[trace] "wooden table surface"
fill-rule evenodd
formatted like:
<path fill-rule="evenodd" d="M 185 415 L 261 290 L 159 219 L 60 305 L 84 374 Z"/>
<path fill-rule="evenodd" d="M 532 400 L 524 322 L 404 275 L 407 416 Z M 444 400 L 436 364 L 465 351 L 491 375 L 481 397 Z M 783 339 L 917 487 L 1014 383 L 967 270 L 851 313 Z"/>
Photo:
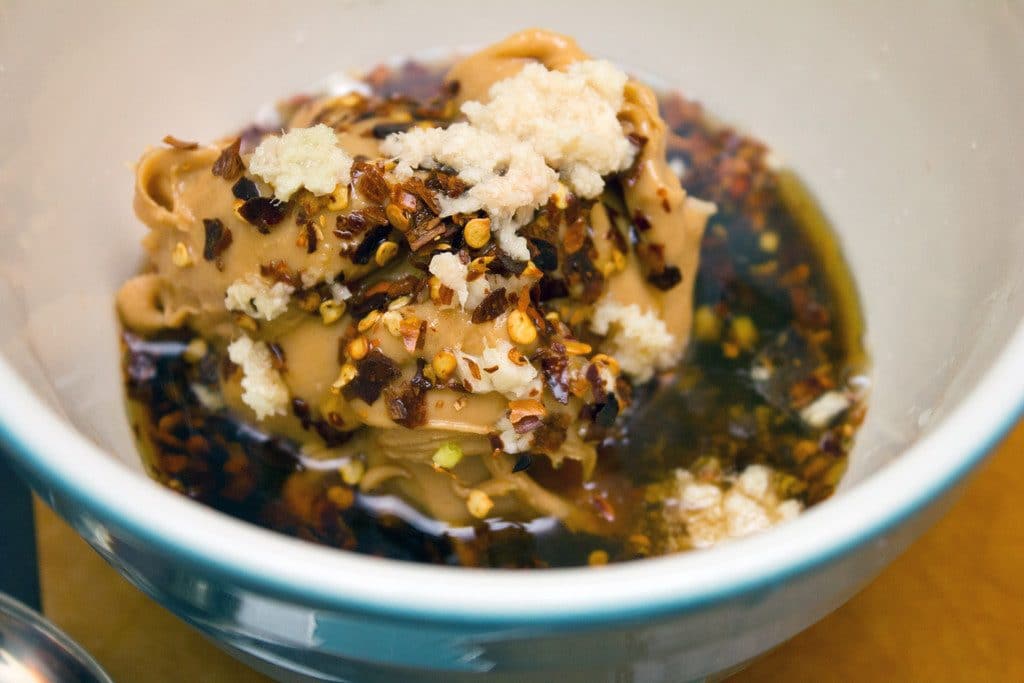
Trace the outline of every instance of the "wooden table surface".
<path fill-rule="evenodd" d="M 1018 427 L 976 477 L 952 511 L 862 593 L 832 615 L 753 664 L 732 681 L 1024 681 L 1024 521 L 1019 506 L 1024 498 L 1024 423 Z M 120 683 L 178 682 L 210 683 L 257 682 L 266 680 L 240 665 L 125 582 L 50 511 L 39 504 L 39 535 L 45 612 L 98 659 Z"/>

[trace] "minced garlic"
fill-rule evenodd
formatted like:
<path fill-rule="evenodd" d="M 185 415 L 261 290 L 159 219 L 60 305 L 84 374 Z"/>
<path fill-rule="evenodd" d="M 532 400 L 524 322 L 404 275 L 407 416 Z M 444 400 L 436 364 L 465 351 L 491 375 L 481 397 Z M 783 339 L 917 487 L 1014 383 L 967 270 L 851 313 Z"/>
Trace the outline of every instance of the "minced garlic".
<path fill-rule="evenodd" d="M 665 513 L 671 523 L 683 523 L 690 545 L 697 548 L 709 547 L 725 540 L 746 536 L 794 517 L 802 510 L 801 504 L 796 499 L 780 500 L 772 488 L 772 469 L 762 465 L 750 465 L 728 487 L 726 481 L 721 484 L 698 482 L 689 471 L 676 470 L 676 493 L 673 504 L 666 506 Z"/>
<path fill-rule="evenodd" d="M 338 144 L 335 131 L 323 123 L 312 127 L 294 129 L 278 137 L 266 137 L 253 153 L 249 161 L 249 171 L 273 186 L 276 198 L 286 201 L 298 190 L 303 187 L 318 196 L 332 193 L 339 184 L 346 185 L 350 180 L 350 173 L 353 160 Z"/>
<path fill-rule="evenodd" d="M 243 390 L 242 401 L 254 411 L 258 420 L 275 415 L 284 415 L 288 406 L 289 392 L 280 374 L 274 367 L 272 353 L 263 341 L 254 341 L 246 336 L 242 336 L 227 346 L 229 360 L 242 368 L 243 376 L 241 384 Z"/>
<path fill-rule="evenodd" d="M 461 109 L 473 127 L 500 135 L 508 135 L 527 144 L 542 157 L 548 165 L 559 171 L 573 192 L 588 199 L 597 196 L 604 188 L 603 176 L 629 168 L 637 151 L 627 138 L 617 117 L 623 103 L 627 74 L 603 59 L 575 62 L 564 71 L 549 70 L 539 63 L 526 64 L 515 76 L 497 82 L 490 89 L 487 104 L 472 101 L 464 103 Z"/>
<path fill-rule="evenodd" d="M 442 165 L 454 168 L 470 188 L 456 199 L 438 194 L 443 216 L 486 210 L 500 248 L 518 260 L 529 260 L 527 242 L 516 231 L 528 222 L 536 209 L 565 188 L 559 182 L 559 172 L 572 191 L 585 198 L 597 197 L 605 186 L 602 176 L 629 168 L 637 151 L 625 134 L 616 116 L 623 103 L 626 75 L 606 61 L 586 61 L 573 64 L 565 71 L 550 71 L 540 64 L 528 64 L 519 73 L 492 85 L 488 104 L 469 100 L 461 107 L 468 121 L 441 128 L 415 128 L 387 136 L 380 149 L 398 162 L 395 173 L 398 177 L 409 177 L 415 168 L 432 169 Z"/>
<path fill-rule="evenodd" d="M 623 372 L 630 374 L 638 381 L 645 381 L 651 377 L 655 370 L 671 367 L 678 359 L 675 351 L 676 339 L 668 331 L 664 321 L 651 311 L 644 311 L 636 304 L 624 305 L 606 297 L 596 305 L 590 323 L 591 330 L 599 334 L 608 336 L 609 346 L 608 352 L 617 360 Z"/>
<path fill-rule="evenodd" d="M 441 284 L 453 291 L 461 306 L 465 307 L 469 294 L 467 281 L 468 273 L 468 266 L 462 262 L 455 253 L 445 252 L 433 256 L 428 267 L 430 273 L 438 278 Z"/>
<path fill-rule="evenodd" d="M 516 431 L 508 416 L 502 416 L 495 425 L 502 447 L 503 452 L 510 454 L 516 454 L 526 452 L 532 447 L 534 435 L 530 432 L 521 434 Z"/>
<path fill-rule="evenodd" d="M 232 283 L 227 289 L 225 299 L 225 307 L 230 311 L 240 311 L 252 317 L 269 321 L 273 320 L 287 311 L 290 299 L 295 290 L 292 286 L 281 282 L 272 283 L 258 275 L 251 274 Z"/>
<path fill-rule="evenodd" d="M 474 393 L 498 392 L 510 399 L 532 398 L 540 395 L 542 388 L 537 370 L 529 363 L 518 365 L 510 359 L 516 354 L 510 354 L 514 347 L 506 341 L 500 339 L 495 347 L 485 347 L 479 356 L 463 353 L 456 353 L 458 377 L 467 384 Z"/>

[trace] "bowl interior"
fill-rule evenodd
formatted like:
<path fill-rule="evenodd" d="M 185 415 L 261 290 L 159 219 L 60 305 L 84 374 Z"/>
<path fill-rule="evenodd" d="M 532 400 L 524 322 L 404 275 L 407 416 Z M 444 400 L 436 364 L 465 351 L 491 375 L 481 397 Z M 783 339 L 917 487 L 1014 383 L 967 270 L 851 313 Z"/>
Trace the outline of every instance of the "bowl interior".
<path fill-rule="evenodd" d="M 410 2 L 312 3 L 301 12 L 257 11 L 244 2 L 35 6 L 21 2 L 0 12 L 0 239 L 0 354 L 53 408 L 125 466 L 142 472 L 124 414 L 112 293 L 139 265 L 144 228 L 131 214 L 132 161 L 166 134 L 208 141 L 250 119 L 261 103 L 303 89 L 328 73 L 430 48 L 482 44 L 519 28 L 537 24 L 572 34 L 592 53 L 657 76 L 768 142 L 806 180 L 837 228 L 862 296 L 874 364 L 872 405 L 842 488 L 848 489 L 880 469 L 950 412 L 990 365 L 1024 316 L 1024 198 L 1016 171 L 1024 165 L 1024 94 L 1019 67 L 1024 61 L 1021 9 L 1010 3 L 921 8 L 917 3 L 788 3 L 783 13 L 773 4 L 623 2 L 552 3 L 530 0 L 486 6 L 438 0 L 424 19 L 422 5 Z"/>

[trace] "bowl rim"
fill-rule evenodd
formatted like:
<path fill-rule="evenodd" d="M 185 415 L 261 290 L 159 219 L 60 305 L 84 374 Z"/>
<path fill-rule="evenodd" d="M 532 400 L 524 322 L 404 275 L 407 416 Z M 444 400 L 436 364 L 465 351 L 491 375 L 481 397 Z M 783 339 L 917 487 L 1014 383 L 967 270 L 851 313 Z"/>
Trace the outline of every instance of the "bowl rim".
<path fill-rule="evenodd" d="M 978 464 L 1024 412 L 1024 325 L 1021 321 L 984 375 L 945 419 L 895 459 L 848 490 L 773 530 L 704 550 L 594 568 L 584 567 L 533 571 L 444 567 L 371 557 L 318 546 L 235 519 L 173 493 L 103 451 L 47 406 L 1 356 L 0 366 L 0 438 L 32 481 L 81 506 L 82 519 L 105 525 L 206 578 L 233 587 L 311 607 L 441 624 L 587 626 L 648 618 L 702 608 L 772 586 L 836 560 L 905 521 L 949 489 Z"/>

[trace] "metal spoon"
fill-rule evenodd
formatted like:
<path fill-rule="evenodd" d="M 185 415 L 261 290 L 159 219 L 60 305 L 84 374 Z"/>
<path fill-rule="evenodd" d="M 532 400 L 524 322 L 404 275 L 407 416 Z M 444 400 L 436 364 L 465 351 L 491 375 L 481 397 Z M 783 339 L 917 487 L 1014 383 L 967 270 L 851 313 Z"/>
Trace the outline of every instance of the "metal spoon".
<path fill-rule="evenodd" d="M 43 616 L 4 594 L 0 594 L 0 683 L 111 683 L 111 679 L 85 651 Z"/>

